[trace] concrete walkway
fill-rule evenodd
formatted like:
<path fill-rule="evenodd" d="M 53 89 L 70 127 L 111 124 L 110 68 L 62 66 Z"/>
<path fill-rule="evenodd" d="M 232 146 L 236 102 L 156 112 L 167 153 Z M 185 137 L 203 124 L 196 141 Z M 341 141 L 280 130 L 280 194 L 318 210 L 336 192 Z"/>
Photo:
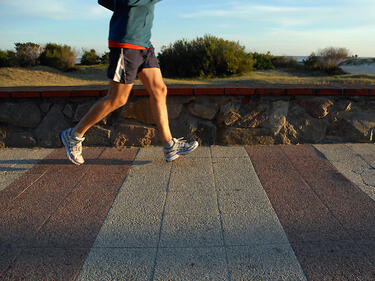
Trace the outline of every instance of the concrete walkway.
<path fill-rule="evenodd" d="M 84 148 L 86 165 L 75 166 L 66 161 L 63 149 L 0 149 L 0 280 L 320 280 L 375 280 L 375 144 L 331 144 L 331 145 L 200 147 L 195 152 L 172 163 L 164 162 L 161 147 L 117 149 L 113 148 Z"/>

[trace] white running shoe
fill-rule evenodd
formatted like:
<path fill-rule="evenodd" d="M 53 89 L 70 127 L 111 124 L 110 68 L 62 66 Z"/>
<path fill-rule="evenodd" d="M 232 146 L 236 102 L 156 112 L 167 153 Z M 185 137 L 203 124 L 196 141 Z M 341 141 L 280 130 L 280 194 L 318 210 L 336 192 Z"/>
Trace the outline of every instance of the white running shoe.
<path fill-rule="evenodd" d="M 179 139 L 174 138 L 172 139 L 174 143 L 171 147 L 168 147 L 168 145 L 164 146 L 163 150 L 167 162 L 170 162 L 175 160 L 181 156 L 181 155 L 185 155 L 190 153 L 198 147 L 198 143 L 199 142 L 195 141 L 189 143 L 185 140 L 183 138 L 179 138 Z"/>
<path fill-rule="evenodd" d="M 68 159 L 73 163 L 77 165 L 80 165 L 84 163 L 84 160 L 82 156 L 82 142 L 83 142 L 85 138 L 78 138 L 74 136 L 73 135 L 73 128 L 70 128 L 66 130 L 61 132 L 60 135 L 61 140 L 65 147 L 65 149 Z"/>

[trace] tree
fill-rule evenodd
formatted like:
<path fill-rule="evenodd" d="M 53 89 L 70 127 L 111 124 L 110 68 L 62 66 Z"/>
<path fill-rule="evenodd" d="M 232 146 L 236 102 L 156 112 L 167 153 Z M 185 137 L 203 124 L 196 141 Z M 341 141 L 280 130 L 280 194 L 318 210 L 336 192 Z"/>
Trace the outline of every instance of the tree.
<path fill-rule="evenodd" d="M 91 49 L 90 51 L 85 50 L 83 56 L 82 54 L 81 63 L 83 65 L 92 65 L 99 64 L 100 62 L 100 58 L 96 53 L 95 49 Z"/>
<path fill-rule="evenodd" d="M 40 45 L 35 43 L 29 42 L 25 43 L 15 43 L 16 55 L 18 62 L 19 65 L 23 67 L 35 66 L 35 65 L 39 64 L 39 57 L 41 53 L 42 49 Z"/>

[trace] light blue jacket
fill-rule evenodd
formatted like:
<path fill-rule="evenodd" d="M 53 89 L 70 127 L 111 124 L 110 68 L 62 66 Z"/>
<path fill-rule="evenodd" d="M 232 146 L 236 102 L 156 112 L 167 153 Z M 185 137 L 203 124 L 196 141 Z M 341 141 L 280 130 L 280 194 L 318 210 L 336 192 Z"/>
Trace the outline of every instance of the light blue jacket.
<path fill-rule="evenodd" d="M 154 14 L 154 5 L 161 0 L 104 0 L 104 2 L 110 2 L 109 7 L 106 7 L 114 11 L 110 23 L 109 40 L 137 45 L 147 47 L 151 47 L 151 29 L 153 24 Z"/>

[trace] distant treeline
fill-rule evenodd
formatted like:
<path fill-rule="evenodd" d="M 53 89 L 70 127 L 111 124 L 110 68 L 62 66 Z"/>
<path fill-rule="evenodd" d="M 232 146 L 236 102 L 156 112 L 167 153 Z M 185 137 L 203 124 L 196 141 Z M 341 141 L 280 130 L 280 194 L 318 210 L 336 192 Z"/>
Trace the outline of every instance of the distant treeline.
<path fill-rule="evenodd" d="M 29 67 L 39 65 L 49 66 L 64 71 L 69 71 L 74 69 L 76 62 L 78 52 L 68 45 L 62 45 L 54 43 L 49 43 L 42 47 L 41 45 L 30 42 L 24 43 L 15 43 L 15 51 L 9 50 L 4 51 L 0 49 L 0 67 L 13 67 L 17 66 L 22 67 Z M 109 57 L 109 53 L 99 56 L 93 48 L 90 51 L 84 50 L 81 60 L 81 64 L 92 65 L 103 63 L 103 64 L 108 63 Z"/>
<path fill-rule="evenodd" d="M 294 57 L 280 56 L 274 56 L 269 52 L 265 53 L 247 52 L 243 46 L 239 42 L 231 41 L 208 35 L 191 40 L 179 40 L 167 46 L 163 46 L 158 56 L 162 71 L 167 77 L 218 77 L 234 75 L 238 75 L 256 70 L 265 70 L 279 68 L 293 68 L 302 66 Z M 73 70 L 75 66 L 78 52 L 68 45 L 62 45 L 54 43 L 49 43 L 44 46 L 30 42 L 25 43 L 15 43 L 15 51 L 8 50 L 6 51 L 0 50 L 0 67 L 12 67 L 16 66 L 25 67 L 40 65 L 46 65 L 64 71 Z M 349 50 L 345 48 L 339 48 L 329 47 L 313 53 L 303 60 L 303 65 L 306 70 L 323 71 L 329 73 L 337 73 L 341 71 L 339 65 L 349 57 Z M 90 50 L 84 50 L 80 63 L 86 65 L 107 64 L 109 60 L 109 53 L 107 52 L 100 56 L 96 52 L 94 48 Z"/>

